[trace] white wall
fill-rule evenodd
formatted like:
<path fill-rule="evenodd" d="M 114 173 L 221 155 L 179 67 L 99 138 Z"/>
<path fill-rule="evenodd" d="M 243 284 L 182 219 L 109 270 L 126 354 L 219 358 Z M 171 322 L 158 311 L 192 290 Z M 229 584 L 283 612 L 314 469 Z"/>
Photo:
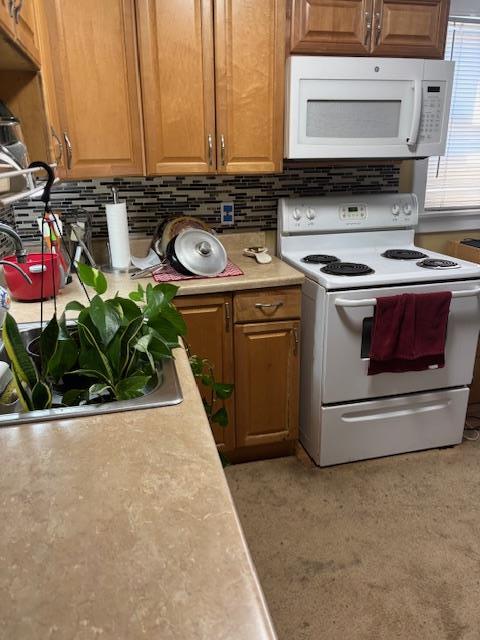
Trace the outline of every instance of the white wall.
<path fill-rule="evenodd" d="M 450 15 L 457 16 L 480 16 L 480 0 L 451 0 L 450 11 Z"/>

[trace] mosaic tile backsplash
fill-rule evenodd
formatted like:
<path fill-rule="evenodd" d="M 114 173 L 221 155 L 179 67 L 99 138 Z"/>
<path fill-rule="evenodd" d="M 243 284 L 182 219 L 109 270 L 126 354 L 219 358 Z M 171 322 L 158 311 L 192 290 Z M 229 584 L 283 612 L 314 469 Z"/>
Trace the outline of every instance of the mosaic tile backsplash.
<path fill-rule="evenodd" d="M 79 207 L 93 213 L 93 237 L 107 237 L 107 230 L 104 205 L 112 201 L 111 186 L 119 189 L 119 199 L 127 202 L 130 232 L 145 235 L 153 232 L 158 223 L 173 215 L 188 215 L 199 216 L 220 232 L 231 227 L 222 227 L 220 223 L 220 202 L 233 202 L 235 209 L 235 228 L 245 230 L 267 230 L 276 228 L 278 198 L 309 195 L 322 195 L 340 192 L 354 193 L 387 192 L 398 192 L 399 174 L 399 165 L 371 165 L 353 167 L 286 168 L 283 173 L 258 175 L 220 176 L 170 176 L 84 180 L 76 182 L 63 182 L 52 189 L 52 208 L 62 210 L 67 218 L 74 217 Z M 18 231 L 25 240 L 38 239 L 38 231 L 35 221 L 41 210 L 39 200 L 15 205 L 15 223 Z"/>

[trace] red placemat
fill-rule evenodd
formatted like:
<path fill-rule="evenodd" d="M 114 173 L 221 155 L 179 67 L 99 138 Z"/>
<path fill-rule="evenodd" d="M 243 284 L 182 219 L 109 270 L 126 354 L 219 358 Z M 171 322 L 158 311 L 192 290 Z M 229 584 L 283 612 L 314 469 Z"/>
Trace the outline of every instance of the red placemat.
<path fill-rule="evenodd" d="M 191 276 L 180 274 L 169 265 L 167 265 L 156 273 L 153 274 L 153 277 L 156 282 L 164 282 L 205 278 L 206 276 L 201 276 L 193 275 Z M 225 270 L 221 273 L 215 276 L 208 276 L 209 278 L 227 277 L 243 275 L 244 272 L 237 266 L 230 261 L 228 261 Z"/>

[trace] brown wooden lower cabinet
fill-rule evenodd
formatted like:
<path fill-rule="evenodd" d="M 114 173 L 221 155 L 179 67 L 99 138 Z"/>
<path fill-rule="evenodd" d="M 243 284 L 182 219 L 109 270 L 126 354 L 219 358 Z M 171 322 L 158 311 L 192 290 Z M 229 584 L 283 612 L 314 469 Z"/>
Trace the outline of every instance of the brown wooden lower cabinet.
<path fill-rule="evenodd" d="M 298 320 L 289 321 L 240 324 L 235 326 L 235 377 L 236 437 L 237 447 L 270 444 L 295 439 L 298 432 L 299 339 L 300 324 Z"/>
<path fill-rule="evenodd" d="M 222 295 L 207 295 L 180 297 L 176 299 L 176 306 L 181 312 L 187 325 L 187 332 L 186 341 L 191 353 L 207 359 L 212 363 L 216 380 L 220 382 L 230 383 L 234 382 L 233 351 L 233 328 L 231 316 L 232 298 L 230 294 Z M 229 423 L 227 427 L 223 427 L 214 425 L 212 429 L 215 441 L 221 450 L 228 451 L 235 449 L 235 421 L 234 400 L 232 396 L 225 404 L 229 417 Z M 202 396 L 208 394 L 208 390 L 199 382 L 199 389 Z"/>
<path fill-rule="evenodd" d="M 235 384 L 234 394 L 226 403 L 230 424 L 225 428 L 213 426 L 212 430 L 217 445 L 233 461 L 269 457 L 293 452 L 298 433 L 300 306 L 300 287 L 263 289 L 230 294 L 196 295 L 176 298 L 176 303 L 186 322 L 188 331 L 186 341 L 192 353 L 207 358 L 213 363 L 216 380 Z M 207 392 L 200 382 L 199 388 L 202 395 Z M 263 315 L 262 321 L 258 320 L 259 308 Z"/>

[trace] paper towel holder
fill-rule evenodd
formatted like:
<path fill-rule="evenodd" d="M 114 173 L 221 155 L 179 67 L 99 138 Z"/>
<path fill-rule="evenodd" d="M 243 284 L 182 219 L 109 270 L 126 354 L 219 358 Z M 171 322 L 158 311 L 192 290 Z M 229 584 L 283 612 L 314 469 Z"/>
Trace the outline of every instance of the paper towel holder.
<path fill-rule="evenodd" d="M 120 274 L 125 273 L 132 273 L 137 270 L 133 265 L 123 268 L 113 267 L 111 255 L 110 242 L 107 240 L 108 263 L 102 265 L 101 270 L 106 273 Z M 113 200 L 113 204 L 119 204 L 118 193 L 118 188 L 112 185 L 111 190 Z"/>

